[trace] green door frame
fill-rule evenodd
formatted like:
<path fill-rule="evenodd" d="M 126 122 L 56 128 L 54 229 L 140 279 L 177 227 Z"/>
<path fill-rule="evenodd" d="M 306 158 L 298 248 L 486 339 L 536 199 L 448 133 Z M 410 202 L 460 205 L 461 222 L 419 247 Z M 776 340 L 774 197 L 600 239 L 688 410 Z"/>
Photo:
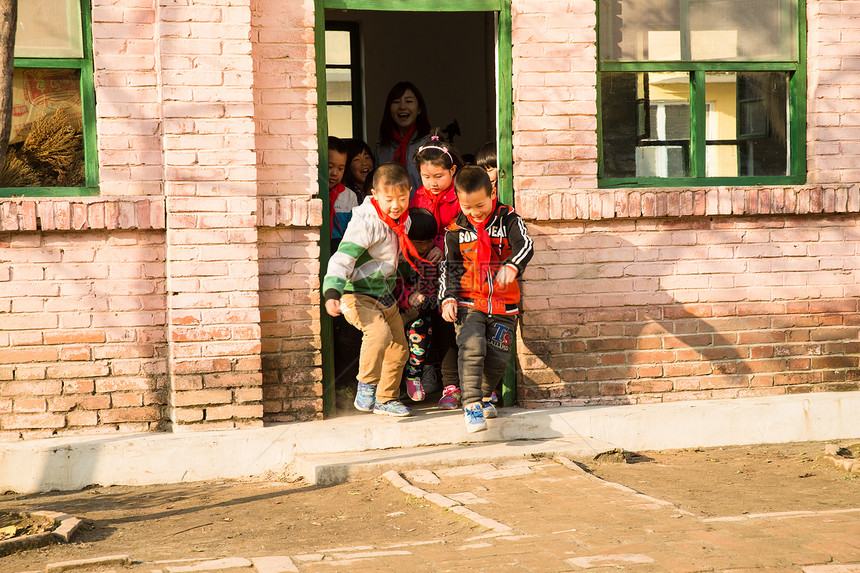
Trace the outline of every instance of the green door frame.
<path fill-rule="evenodd" d="M 512 63 L 511 0 L 315 0 L 315 46 L 316 60 L 319 155 L 319 196 L 322 200 L 324 213 L 328 213 L 328 170 L 325 45 L 325 9 L 421 12 L 497 12 L 497 99 L 498 103 L 497 150 L 499 170 L 499 195 L 502 202 L 513 205 L 512 154 Z M 334 414 L 335 406 L 334 369 L 332 360 L 322 360 L 323 389 L 323 414 L 328 415 Z M 320 283 L 323 277 L 331 254 L 329 240 L 330 232 L 328 217 L 323 215 L 320 242 Z M 515 401 L 515 381 L 514 352 L 502 384 L 502 401 L 505 406 L 512 406 Z M 328 356 L 333 356 L 333 337 L 331 320 L 321 305 L 321 324 L 322 354 Z"/>

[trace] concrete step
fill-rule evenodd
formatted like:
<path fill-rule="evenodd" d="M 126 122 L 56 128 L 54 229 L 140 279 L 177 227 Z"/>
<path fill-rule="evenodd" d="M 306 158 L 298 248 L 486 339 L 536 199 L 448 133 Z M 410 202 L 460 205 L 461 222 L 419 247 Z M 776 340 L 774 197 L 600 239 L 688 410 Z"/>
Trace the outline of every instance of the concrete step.
<path fill-rule="evenodd" d="M 376 477 L 390 470 L 405 471 L 415 469 L 448 467 L 561 455 L 573 459 L 592 459 L 597 455 L 614 450 L 615 446 L 592 438 L 575 437 L 540 440 L 519 440 L 500 442 L 467 443 L 392 449 L 318 454 L 297 454 L 290 469 L 310 483 L 321 485 L 333 485 L 356 479 Z"/>

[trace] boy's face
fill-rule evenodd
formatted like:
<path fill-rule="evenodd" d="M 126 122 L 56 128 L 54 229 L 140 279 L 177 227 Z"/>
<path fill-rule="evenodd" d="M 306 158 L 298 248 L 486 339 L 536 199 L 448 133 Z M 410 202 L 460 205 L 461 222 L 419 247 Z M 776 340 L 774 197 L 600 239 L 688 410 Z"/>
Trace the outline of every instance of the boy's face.
<path fill-rule="evenodd" d="M 410 189 L 407 185 L 402 187 L 391 185 L 387 185 L 372 189 L 372 193 L 376 200 L 380 210 L 393 219 L 397 219 L 408 210 L 410 195 Z"/>
<path fill-rule="evenodd" d="M 412 242 L 419 254 L 422 258 L 426 256 L 430 251 L 433 248 L 434 244 L 432 239 L 427 239 L 423 240 L 413 240 Z"/>
<path fill-rule="evenodd" d="M 331 190 L 341 182 L 346 166 L 346 154 L 331 150 L 329 150 L 328 173 L 329 190 Z"/>
<path fill-rule="evenodd" d="M 491 181 L 492 187 L 495 191 L 499 188 L 497 186 L 498 176 L 498 167 L 491 167 L 487 166 L 485 169 Z"/>
<path fill-rule="evenodd" d="M 457 195 L 462 212 L 467 215 L 470 219 L 478 223 L 482 222 L 490 216 L 493 210 L 493 204 L 497 194 L 494 188 L 488 192 L 484 189 L 469 193 L 458 192 Z"/>

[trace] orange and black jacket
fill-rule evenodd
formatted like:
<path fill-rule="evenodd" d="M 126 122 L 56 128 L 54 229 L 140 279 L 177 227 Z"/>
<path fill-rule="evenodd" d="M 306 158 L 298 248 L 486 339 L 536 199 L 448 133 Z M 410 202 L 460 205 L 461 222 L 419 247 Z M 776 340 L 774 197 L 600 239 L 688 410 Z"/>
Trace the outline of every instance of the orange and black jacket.
<path fill-rule="evenodd" d="M 494 278 L 500 267 L 508 265 L 515 268 L 519 278 L 533 254 L 533 241 L 529 238 L 523 219 L 509 206 L 498 203 L 485 227 L 491 239 L 491 261 L 477 261 L 477 232 L 462 212 L 447 226 L 445 238 L 445 261 L 442 266 L 438 299 L 441 307 L 446 300 L 455 299 L 458 305 L 476 309 L 489 314 L 517 314 L 520 297 L 518 281 L 513 281 L 503 288 L 494 283 Z"/>

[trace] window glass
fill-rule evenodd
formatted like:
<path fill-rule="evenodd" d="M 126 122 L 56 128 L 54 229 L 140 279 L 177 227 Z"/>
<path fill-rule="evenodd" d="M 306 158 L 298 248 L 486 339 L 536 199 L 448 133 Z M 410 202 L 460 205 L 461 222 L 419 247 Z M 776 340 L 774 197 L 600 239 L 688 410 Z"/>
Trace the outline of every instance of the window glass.
<path fill-rule="evenodd" d="M 600 48 L 602 61 L 669 61 L 714 60 L 733 61 L 794 60 L 797 53 L 795 0 L 600 0 Z"/>
<path fill-rule="evenodd" d="M 327 99 L 330 101 L 350 101 L 352 98 L 352 70 L 348 68 L 329 68 L 326 70 L 327 92 Z"/>
<path fill-rule="evenodd" d="M 604 169 L 604 177 L 684 177 L 689 175 L 690 129 L 689 73 L 608 72 L 602 74 L 601 102 Z"/>
<path fill-rule="evenodd" d="M 353 111 L 351 105 L 333 105 L 329 104 L 327 107 L 328 117 L 328 129 L 329 135 L 341 138 L 353 138 Z"/>
<path fill-rule="evenodd" d="M 14 57 L 21 58 L 83 58 L 82 28 L 80 0 L 26 0 L 18 3 L 18 17 Z"/>
<path fill-rule="evenodd" d="M 40 69 L 16 68 L 13 77 L 13 113 L 12 128 L 4 171 L 0 180 L 0 187 L 76 187 L 85 185 L 84 160 L 81 113 L 80 70 L 66 69 Z"/>
<path fill-rule="evenodd" d="M 325 41 L 326 65 L 351 65 L 350 36 L 350 32 L 347 30 L 325 30 Z"/>

